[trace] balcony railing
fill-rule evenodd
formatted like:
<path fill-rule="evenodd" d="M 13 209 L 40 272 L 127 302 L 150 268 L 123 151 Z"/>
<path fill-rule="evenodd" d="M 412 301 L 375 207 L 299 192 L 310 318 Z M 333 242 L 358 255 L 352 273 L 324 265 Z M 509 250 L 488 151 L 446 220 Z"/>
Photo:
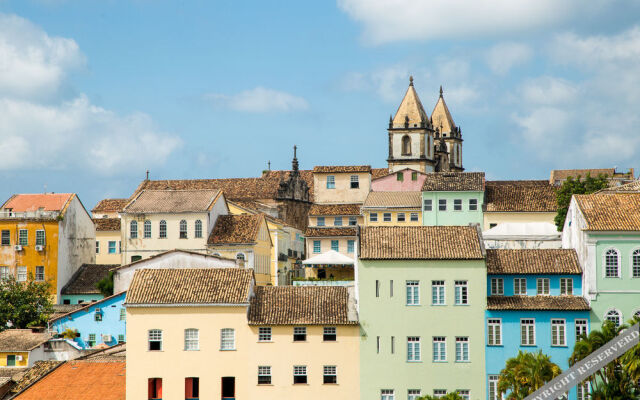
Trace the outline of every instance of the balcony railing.
<path fill-rule="evenodd" d="M 11 218 L 20 219 L 55 219 L 60 215 L 60 211 L 38 211 L 18 212 L 3 210 L 5 211 L 0 211 L 0 218 L 7 219 Z"/>
<path fill-rule="evenodd" d="M 335 280 L 327 279 L 325 280 L 293 280 L 293 286 L 354 286 L 354 280 Z"/>

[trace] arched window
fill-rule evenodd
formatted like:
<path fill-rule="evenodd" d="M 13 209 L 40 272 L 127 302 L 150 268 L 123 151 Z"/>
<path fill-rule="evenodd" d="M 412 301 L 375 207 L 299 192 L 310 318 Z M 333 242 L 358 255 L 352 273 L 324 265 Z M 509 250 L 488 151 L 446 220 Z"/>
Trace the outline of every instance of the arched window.
<path fill-rule="evenodd" d="M 159 238 L 166 238 L 167 236 L 167 225 L 165 220 L 161 220 L 159 224 Z"/>
<path fill-rule="evenodd" d="M 621 323 L 622 321 L 622 317 L 619 311 L 615 310 L 609 310 L 605 316 L 605 320 L 613 322 L 617 328 Z"/>
<path fill-rule="evenodd" d="M 138 238 L 138 226 L 137 221 L 133 220 L 130 223 L 130 238 L 133 239 L 134 239 Z"/>
<path fill-rule="evenodd" d="M 404 135 L 402 139 L 402 155 L 411 155 L 411 139 L 408 135 Z"/>
<path fill-rule="evenodd" d="M 619 270 L 619 255 L 617 249 L 608 249 L 605 254 L 605 277 L 620 277 Z"/>
<path fill-rule="evenodd" d="M 202 221 L 200 220 L 196 220 L 195 223 L 195 235 L 193 235 L 197 238 L 202 238 Z"/>
<path fill-rule="evenodd" d="M 179 236 L 182 240 L 183 238 L 186 239 L 187 237 L 187 224 L 186 220 L 181 220 L 179 224 Z"/>
<path fill-rule="evenodd" d="M 149 220 L 145 220 L 144 223 L 144 238 L 151 238 L 151 221 Z"/>
<path fill-rule="evenodd" d="M 635 278 L 640 278 L 640 249 L 637 249 L 633 251 L 632 256 L 632 277 Z"/>

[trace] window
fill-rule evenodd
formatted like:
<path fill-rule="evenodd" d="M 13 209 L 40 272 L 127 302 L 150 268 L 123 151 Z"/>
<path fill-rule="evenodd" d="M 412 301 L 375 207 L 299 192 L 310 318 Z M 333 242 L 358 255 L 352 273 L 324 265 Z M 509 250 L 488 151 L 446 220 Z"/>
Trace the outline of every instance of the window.
<path fill-rule="evenodd" d="M 307 382 L 307 371 L 306 366 L 294 366 L 293 381 L 294 384 L 306 384 Z"/>
<path fill-rule="evenodd" d="M 271 384 L 272 381 L 271 376 L 271 367 L 269 366 L 259 366 L 258 369 L 258 384 L 267 385 Z"/>
<path fill-rule="evenodd" d="M 342 226 L 343 218 L 341 217 L 334 217 L 334 226 Z"/>
<path fill-rule="evenodd" d="M 561 295 L 573 295 L 573 279 L 571 278 L 561 278 L 560 281 L 560 289 Z"/>
<path fill-rule="evenodd" d="M 457 390 L 457 394 L 465 400 L 469 400 L 470 398 L 470 390 L 460 389 L 461 390 Z"/>
<path fill-rule="evenodd" d="M 410 400 L 418 400 L 421 396 L 421 390 L 417 389 L 410 389 L 408 390 L 407 399 Z"/>
<path fill-rule="evenodd" d="M 404 177 L 403 173 L 402 172 L 398 172 L 397 171 L 396 176 L 397 181 L 402 182 Z"/>
<path fill-rule="evenodd" d="M 395 400 L 394 390 L 392 389 L 382 389 L 381 392 L 381 400 Z"/>
<path fill-rule="evenodd" d="M 376 213 L 371 213 L 370 212 L 369 217 L 370 222 L 377 222 L 378 220 L 378 214 Z"/>
<path fill-rule="evenodd" d="M 272 331 L 271 327 L 261 327 L 259 328 L 259 332 L 258 341 L 261 342 L 271 342 L 272 340 Z"/>
<path fill-rule="evenodd" d="M 375 285 L 375 289 L 376 297 L 379 297 L 380 293 L 380 287 L 379 280 L 376 280 Z"/>
<path fill-rule="evenodd" d="M 222 329 L 221 330 L 221 341 L 220 350 L 235 350 L 235 330 L 232 328 L 224 328 Z"/>
<path fill-rule="evenodd" d="M 404 135 L 402 139 L 402 155 L 411 155 L 411 139 L 408 135 Z"/>
<path fill-rule="evenodd" d="M 587 336 L 587 320 L 585 319 L 576 319 L 575 322 L 575 333 L 576 341 L 579 341 L 583 335 Z"/>
<path fill-rule="evenodd" d="M 432 305 L 445 305 L 445 281 L 432 281 Z"/>
<path fill-rule="evenodd" d="M 138 226 L 137 221 L 133 220 L 130 223 L 130 238 L 133 239 L 137 239 L 138 237 Z"/>
<path fill-rule="evenodd" d="M 410 221 L 415 222 L 417 222 L 419 219 L 418 213 L 411 213 L 410 216 Z"/>
<path fill-rule="evenodd" d="M 101 242 L 97 241 L 96 241 L 95 245 L 96 243 L 95 250 L 96 254 L 99 254 L 100 250 L 100 243 Z"/>
<path fill-rule="evenodd" d="M 118 344 L 121 344 L 126 342 L 125 337 L 125 335 L 123 334 L 119 334 L 118 337 Z"/>
<path fill-rule="evenodd" d="M 488 388 L 489 396 L 488 400 L 501 400 L 501 396 L 499 395 L 498 384 L 499 376 L 497 375 L 489 375 L 488 378 Z"/>
<path fill-rule="evenodd" d="M 487 344 L 490 346 L 498 346 L 502 344 L 502 338 L 501 319 L 487 319 Z"/>
<path fill-rule="evenodd" d="M 181 220 L 179 223 L 179 238 L 182 239 L 186 239 L 187 237 L 187 224 L 186 220 Z"/>
<path fill-rule="evenodd" d="M 199 377 L 189 377 L 185 379 L 185 400 L 199 399 Z"/>
<path fill-rule="evenodd" d="M 337 384 L 337 371 L 336 366 L 324 366 L 323 371 L 323 383 L 326 384 Z"/>
<path fill-rule="evenodd" d="M 120 308 L 119 320 L 121 321 L 125 321 L 126 319 L 126 308 L 122 307 L 123 308 Z"/>
<path fill-rule="evenodd" d="M 161 220 L 159 224 L 159 238 L 166 238 L 167 236 L 167 225 L 165 220 Z"/>
<path fill-rule="evenodd" d="M 335 189 L 335 176 L 331 175 L 328 175 L 326 178 L 326 188 L 329 189 Z"/>
<path fill-rule="evenodd" d="M 319 227 L 325 226 L 325 217 L 318 217 L 317 216 L 316 221 L 317 226 L 321 226 Z"/>
<path fill-rule="evenodd" d="M 469 362 L 469 337 L 456 337 L 456 362 Z"/>
<path fill-rule="evenodd" d="M 354 175 L 350 176 L 350 188 L 353 189 L 358 189 L 359 187 L 359 178 L 357 175 Z"/>
<path fill-rule="evenodd" d="M 549 295 L 549 279 L 547 278 L 538 278 L 537 281 L 537 294 L 540 295 Z"/>
<path fill-rule="evenodd" d="M 195 229 L 194 236 L 196 238 L 202 238 L 202 221 L 200 220 L 196 220 L 194 225 Z"/>
<path fill-rule="evenodd" d="M 108 253 L 111 254 L 115 254 L 116 252 L 116 241 L 108 241 Z"/>
<path fill-rule="evenodd" d="M 380 352 L 380 336 L 377 336 L 376 339 L 376 351 L 378 355 Z"/>
<path fill-rule="evenodd" d="M 43 230 L 36 230 L 36 245 L 44 246 L 45 244 L 45 231 Z"/>
<path fill-rule="evenodd" d="M 148 399 L 162 399 L 162 378 L 149 378 L 148 381 Z"/>
<path fill-rule="evenodd" d="M 616 327 L 620 326 L 620 325 L 622 321 L 622 317 L 619 311 L 615 310 L 611 310 L 607 312 L 605 316 L 605 320 L 610 321 L 614 323 Z"/>
<path fill-rule="evenodd" d="M 162 330 L 157 329 L 153 329 L 148 331 L 148 347 L 149 351 L 161 351 L 162 349 Z"/>
<path fill-rule="evenodd" d="M 386 222 L 391 222 L 391 213 L 383 213 L 383 221 Z"/>
<path fill-rule="evenodd" d="M 490 223 L 489 226 L 490 230 L 491 229 L 497 226 L 499 224 L 495 223 Z"/>
<path fill-rule="evenodd" d="M 405 213 L 397 213 L 397 222 L 405 222 L 406 218 L 405 215 Z"/>
<path fill-rule="evenodd" d="M 237 253 L 236 256 L 236 261 L 237 259 L 240 265 L 244 266 L 246 259 L 244 253 Z"/>
<path fill-rule="evenodd" d="M 27 279 L 27 267 L 25 266 L 18 266 L 17 269 L 17 281 L 20 282 L 25 282 Z"/>
<path fill-rule="evenodd" d="M 460 199 L 454 199 L 454 211 L 462 211 L 462 200 Z"/>
<path fill-rule="evenodd" d="M 419 285 L 419 281 L 406 281 L 406 305 L 420 305 Z"/>
<path fill-rule="evenodd" d="M 354 253 L 355 241 L 356 240 L 348 240 L 347 243 L 347 253 Z"/>
<path fill-rule="evenodd" d="M 476 199 L 469 199 L 469 211 L 477 211 L 478 207 L 478 200 Z"/>
<path fill-rule="evenodd" d="M 100 309 L 96 309 L 94 313 L 94 321 L 99 322 L 101 322 L 103 319 L 103 315 L 101 310 Z"/>
<path fill-rule="evenodd" d="M 26 229 L 20 229 L 19 232 L 19 237 L 18 244 L 23 246 L 27 246 L 28 244 L 28 230 Z"/>
<path fill-rule="evenodd" d="M 295 342 L 306 341 L 307 337 L 307 334 L 306 327 L 294 327 L 293 337 L 293 341 Z"/>
<path fill-rule="evenodd" d="M 576 387 L 577 389 L 577 400 L 587 400 L 589 397 L 589 391 L 590 393 L 589 386 L 589 381 L 578 384 Z"/>
<path fill-rule="evenodd" d="M 619 277 L 619 255 L 617 250 L 613 249 L 608 249 L 605 254 L 605 277 Z"/>
<path fill-rule="evenodd" d="M 565 320 L 561 319 L 551 319 L 551 328 L 552 346 L 566 346 L 566 329 Z"/>
<path fill-rule="evenodd" d="M 89 333 L 87 343 L 88 347 L 94 347 L 96 343 L 96 334 L 92 334 L 94 333 L 90 334 Z"/>
<path fill-rule="evenodd" d="M 199 329 L 188 328 L 190 329 L 185 329 L 184 334 L 184 351 L 195 351 L 199 350 Z"/>
<path fill-rule="evenodd" d="M 337 332 L 336 327 L 324 327 L 323 332 L 323 341 L 336 341 L 337 339 Z"/>
<path fill-rule="evenodd" d="M 435 398 L 440 398 L 444 396 L 446 396 L 447 392 L 445 389 L 434 389 L 433 393 Z"/>
<path fill-rule="evenodd" d="M 407 361 L 414 362 L 421 361 L 420 337 L 407 337 Z"/>
<path fill-rule="evenodd" d="M 144 221 L 143 232 L 143 237 L 146 238 L 151 238 L 151 222 L 150 220 L 146 220 Z"/>
<path fill-rule="evenodd" d="M 348 225 L 351 226 L 356 226 L 357 224 L 357 218 L 355 216 L 352 216 L 348 217 Z"/>
<path fill-rule="evenodd" d="M 468 305 L 468 281 L 455 281 L 455 305 Z"/>
<path fill-rule="evenodd" d="M 433 362 L 446 362 L 446 337 L 433 337 Z"/>
<path fill-rule="evenodd" d="M 447 200 L 445 199 L 439 199 L 439 211 L 446 211 L 447 209 Z"/>
<path fill-rule="evenodd" d="M 11 244 L 10 237 L 10 231 L 8 230 L 2 230 L 1 233 L 1 245 L 6 246 L 4 245 L 9 245 Z"/>
<path fill-rule="evenodd" d="M 44 266 L 36 266 L 35 269 L 35 280 L 38 281 L 44 281 L 45 279 L 45 271 Z"/>
<path fill-rule="evenodd" d="M 1 266 L 0 269 L 0 280 L 4 280 L 8 279 L 10 274 L 10 270 L 8 266 Z"/>
<path fill-rule="evenodd" d="M 432 211 L 432 200 L 430 199 L 425 199 L 423 202 L 423 207 L 424 211 Z"/>
<path fill-rule="evenodd" d="M 526 278 L 514 278 L 513 282 L 514 286 L 514 295 L 526 295 Z"/>
<path fill-rule="evenodd" d="M 417 181 L 418 173 L 416 172 L 412 172 L 411 176 L 411 180 L 413 181 Z"/>
<path fill-rule="evenodd" d="M 640 278 L 640 249 L 637 249 L 633 251 L 632 256 L 632 277 L 635 278 Z"/>
<path fill-rule="evenodd" d="M 521 346 L 535 346 L 535 319 L 521 319 Z"/>
<path fill-rule="evenodd" d="M 504 293 L 504 283 L 502 278 L 491 278 L 491 295 L 503 295 Z"/>
<path fill-rule="evenodd" d="M 333 250 L 337 252 L 339 251 L 339 240 L 331 240 L 331 250 Z"/>
<path fill-rule="evenodd" d="M 320 253 L 321 251 L 321 241 L 319 240 L 314 240 L 313 243 L 313 252 L 316 253 Z"/>

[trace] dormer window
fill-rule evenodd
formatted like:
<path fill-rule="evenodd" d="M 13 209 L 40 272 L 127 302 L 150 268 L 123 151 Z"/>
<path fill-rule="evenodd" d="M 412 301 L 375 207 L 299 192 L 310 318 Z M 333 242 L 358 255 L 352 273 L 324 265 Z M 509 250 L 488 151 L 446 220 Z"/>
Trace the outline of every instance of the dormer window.
<path fill-rule="evenodd" d="M 411 155 L 411 139 L 408 135 L 404 135 L 402 139 L 402 155 Z"/>

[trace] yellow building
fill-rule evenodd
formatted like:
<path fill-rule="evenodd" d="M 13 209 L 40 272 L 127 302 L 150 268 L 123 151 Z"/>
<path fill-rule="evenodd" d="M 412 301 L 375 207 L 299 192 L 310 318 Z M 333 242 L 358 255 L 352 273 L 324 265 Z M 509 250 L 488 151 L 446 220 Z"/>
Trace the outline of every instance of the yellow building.
<path fill-rule="evenodd" d="M 14 276 L 18 281 L 26 281 L 32 279 L 38 281 L 48 281 L 51 285 L 51 292 L 56 302 L 62 288 L 83 263 L 95 263 L 95 230 L 93 222 L 80 201 L 75 194 L 47 194 L 16 194 L 4 203 L 0 211 L 0 277 Z"/>
<path fill-rule="evenodd" d="M 240 260 L 241 267 L 252 268 L 255 273 L 257 285 L 276 285 L 276 273 L 275 268 L 271 261 L 271 257 L 273 245 L 264 213 L 256 215 L 223 215 L 219 217 L 209 237 L 207 245 L 209 254 L 218 255 L 222 257 Z"/>
<path fill-rule="evenodd" d="M 314 203 L 319 204 L 347 204 L 362 203 L 371 189 L 371 181 L 372 171 L 371 166 L 315 166 L 313 172 L 314 186 Z"/>
<path fill-rule="evenodd" d="M 32 367 L 36 361 L 45 360 L 43 344 L 51 338 L 49 334 L 28 329 L 6 329 L 0 333 L 0 367 Z"/>
<path fill-rule="evenodd" d="M 422 221 L 421 203 L 422 201 L 422 193 L 417 191 L 408 192 L 398 191 L 393 192 L 370 192 L 362 207 L 362 212 L 364 216 L 364 226 L 422 226 Z"/>
<path fill-rule="evenodd" d="M 361 203 L 355 204 L 316 204 L 312 205 L 309 211 L 309 216 L 308 227 L 342 227 L 347 226 L 354 227 L 362 224 L 363 221 L 361 213 Z"/>
<path fill-rule="evenodd" d="M 94 222 L 96 233 L 96 243 L 95 247 L 97 264 L 116 264 L 120 265 L 122 263 L 121 246 L 121 222 L 120 218 L 99 218 L 93 220 Z"/>
<path fill-rule="evenodd" d="M 127 399 L 168 399 L 194 398 L 275 399 L 292 398 L 317 399 L 359 399 L 359 329 L 351 289 L 335 287 L 255 287 L 251 269 L 213 268 L 212 269 L 150 270 L 137 270 L 127 295 Z"/>
<path fill-rule="evenodd" d="M 544 222 L 554 224 L 554 219 L 557 213 L 556 188 L 545 180 L 524 180 L 520 181 L 486 181 L 485 190 L 485 201 L 486 205 L 483 215 L 484 222 L 483 227 L 484 232 L 502 223 L 521 223 Z"/>

